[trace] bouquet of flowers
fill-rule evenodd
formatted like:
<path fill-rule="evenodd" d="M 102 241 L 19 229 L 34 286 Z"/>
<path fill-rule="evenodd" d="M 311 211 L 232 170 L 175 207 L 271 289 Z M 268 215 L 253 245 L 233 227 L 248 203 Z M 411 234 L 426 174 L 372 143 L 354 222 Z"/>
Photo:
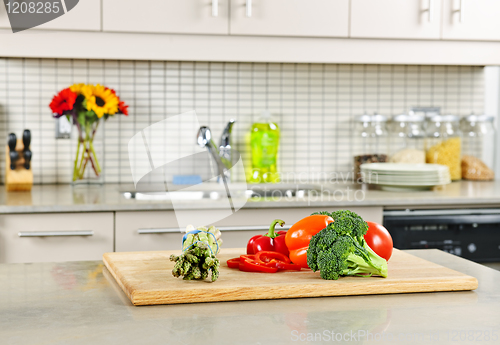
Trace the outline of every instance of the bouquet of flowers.
<path fill-rule="evenodd" d="M 101 119 L 107 120 L 109 117 L 119 114 L 128 115 L 128 107 L 116 94 L 114 90 L 101 85 L 81 84 L 74 84 L 71 87 L 64 89 L 54 96 L 50 105 L 54 119 L 65 115 L 69 120 L 71 117 L 73 123 L 77 128 L 79 133 L 78 142 L 73 172 L 73 181 L 84 178 L 85 169 L 90 164 L 97 177 L 102 171 L 94 148 L 93 141 Z"/>

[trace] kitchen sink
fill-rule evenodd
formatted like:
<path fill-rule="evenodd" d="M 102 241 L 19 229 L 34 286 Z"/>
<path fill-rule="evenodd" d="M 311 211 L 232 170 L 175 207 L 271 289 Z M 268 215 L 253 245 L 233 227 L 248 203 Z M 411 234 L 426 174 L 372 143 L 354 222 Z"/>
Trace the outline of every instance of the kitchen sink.
<path fill-rule="evenodd" d="M 230 188 L 233 198 L 273 198 L 283 198 L 281 197 L 291 198 L 296 197 L 301 198 L 306 196 L 310 193 L 320 194 L 322 191 L 320 187 L 314 185 L 268 184 L 232 184 Z M 122 193 L 126 199 L 147 200 L 200 200 L 204 199 L 217 200 L 227 196 L 223 185 L 216 185 L 212 184 L 212 186 L 200 185 L 200 190 L 180 190 L 164 192 L 148 192 L 126 191 Z"/>

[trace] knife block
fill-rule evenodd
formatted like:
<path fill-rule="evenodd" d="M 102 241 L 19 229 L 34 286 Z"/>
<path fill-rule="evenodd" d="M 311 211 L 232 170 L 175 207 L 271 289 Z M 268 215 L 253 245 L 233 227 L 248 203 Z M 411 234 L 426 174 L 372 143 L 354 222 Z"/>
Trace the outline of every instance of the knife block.
<path fill-rule="evenodd" d="M 12 170 L 10 166 L 11 164 L 9 152 L 9 148 L 7 145 L 5 150 L 6 154 L 5 163 L 5 167 L 6 171 L 5 178 L 6 189 L 8 192 L 13 191 L 31 191 L 33 183 L 33 179 L 32 164 L 29 170 L 25 169 L 24 164 L 25 162 L 23 154 L 23 150 L 24 146 L 21 138 L 17 140 L 16 150 L 19 154 L 19 158 L 16 162 L 16 169 Z"/>

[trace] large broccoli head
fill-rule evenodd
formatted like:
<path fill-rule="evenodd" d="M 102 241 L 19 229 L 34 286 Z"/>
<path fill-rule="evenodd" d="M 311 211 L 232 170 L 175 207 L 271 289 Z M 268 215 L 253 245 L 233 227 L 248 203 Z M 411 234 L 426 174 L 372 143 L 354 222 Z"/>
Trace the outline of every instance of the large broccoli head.
<path fill-rule="evenodd" d="M 307 262 L 309 267 L 314 271 L 319 270 L 323 279 L 337 279 L 342 275 L 376 275 L 387 276 L 387 263 L 370 249 L 364 240 L 364 236 L 368 229 L 367 223 L 355 213 L 350 211 L 338 211 L 331 214 L 334 219 L 334 223 L 330 223 L 327 227 L 312 237 L 309 246 L 307 254 Z"/>

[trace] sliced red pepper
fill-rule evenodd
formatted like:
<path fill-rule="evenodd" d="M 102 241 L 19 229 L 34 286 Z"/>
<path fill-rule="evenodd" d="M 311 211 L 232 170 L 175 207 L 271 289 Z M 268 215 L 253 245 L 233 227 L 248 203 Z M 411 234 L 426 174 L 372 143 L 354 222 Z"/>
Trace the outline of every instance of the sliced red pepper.
<path fill-rule="evenodd" d="M 296 264 L 279 262 L 279 261 L 275 263 L 277 269 L 282 270 L 292 270 L 299 271 L 301 270 L 301 266 Z"/>
<path fill-rule="evenodd" d="M 240 260 L 239 256 L 238 258 L 235 258 L 227 260 L 227 264 L 229 268 L 239 268 Z"/>
<path fill-rule="evenodd" d="M 278 269 L 273 267 L 269 267 L 258 262 L 259 261 L 247 260 L 242 260 L 244 261 L 240 261 L 239 269 L 242 271 L 247 272 L 256 272 L 271 273 L 275 273 L 279 270 Z"/>
<path fill-rule="evenodd" d="M 249 260 L 254 261 L 256 260 L 256 256 L 254 255 L 241 255 L 240 257 L 240 261 L 242 261 Z"/>
<path fill-rule="evenodd" d="M 272 251 L 259 251 L 255 256 L 255 260 L 257 261 L 261 261 L 267 263 L 271 262 L 273 260 L 280 261 L 286 263 L 291 263 L 291 261 L 288 257 L 281 253 Z"/>

